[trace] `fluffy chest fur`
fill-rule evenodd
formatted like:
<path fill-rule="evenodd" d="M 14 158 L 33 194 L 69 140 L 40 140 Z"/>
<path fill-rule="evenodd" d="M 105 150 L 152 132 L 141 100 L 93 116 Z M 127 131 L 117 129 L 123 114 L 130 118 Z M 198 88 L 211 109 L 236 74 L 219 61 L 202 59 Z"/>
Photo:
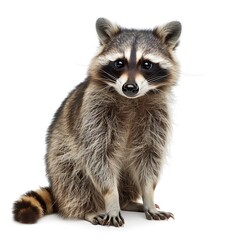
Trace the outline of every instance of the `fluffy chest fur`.
<path fill-rule="evenodd" d="M 88 163 L 89 156 L 91 160 L 93 155 L 101 164 L 106 155 L 109 161 L 114 162 L 115 171 L 118 173 L 121 168 L 125 168 L 129 166 L 134 165 L 134 161 L 138 161 L 142 164 L 150 164 L 153 159 L 144 157 L 145 153 L 151 151 L 160 160 L 164 154 L 169 131 L 169 117 L 167 101 L 168 100 L 165 94 L 157 93 L 147 95 L 141 98 L 133 99 L 129 99 L 122 96 L 108 88 L 104 89 L 100 89 L 94 84 L 89 84 L 85 92 L 83 97 L 81 109 L 78 113 L 78 121 L 75 121 L 75 133 L 77 148 L 81 157 L 77 160 L 82 159 L 81 164 Z M 160 169 L 161 160 L 154 161 L 154 165 L 158 165 L 156 169 Z M 140 158 L 143 159 L 141 163 Z"/>
<path fill-rule="evenodd" d="M 140 98 L 133 99 L 129 99 L 122 96 L 108 88 L 104 89 L 100 89 L 93 84 L 90 84 L 84 95 L 80 116 L 82 128 L 78 129 L 79 132 L 86 131 L 89 139 L 96 135 L 97 139 L 102 132 L 109 132 L 109 142 L 114 141 L 113 136 L 119 138 L 119 143 L 122 139 L 124 147 L 125 144 L 128 149 L 131 145 L 132 140 L 136 136 L 150 131 L 154 132 L 159 138 L 166 137 L 165 133 L 169 125 L 168 103 L 167 94 L 159 92 L 146 95 Z M 141 139 L 139 139 L 139 143 L 141 143 Z"/>

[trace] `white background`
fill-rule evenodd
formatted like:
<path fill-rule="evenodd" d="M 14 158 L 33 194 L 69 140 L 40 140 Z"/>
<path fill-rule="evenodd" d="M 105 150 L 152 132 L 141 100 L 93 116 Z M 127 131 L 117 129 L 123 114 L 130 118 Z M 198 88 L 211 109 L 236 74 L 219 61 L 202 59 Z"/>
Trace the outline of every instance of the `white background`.
<path fill-rule="evenodd" d="M 21 1 L 1 0 L 0 5 L 0 140 L 0 187 L 1 191 L 0 204 L 0 239 L 49 239 L 53 237 L 57 239 L 111 239 L 149 238 L 172 239 L 240 239 L 239 227 L 240 201 L 239 193 L 240 176 L 239 172 L 240 122 L 240 79 L 239 75 L 240 23 L 238 1 L 177 1 L 166 0 L 150 1 L 91 1 L 53 1 L 49 0 L 33 1 Z M 170 152 L 157 189 L 155 202 L 159 204 L 163 210 L 172 211 L 177 219 L 164 222 L 146 220 L 143 214 L 123 212 L 126 224 L 121 228 L 94 226 L 87 222 L 79 220 L 64 220 L 55 215 L 45 217 L 33 225 L 24 225 L 13 222 L 11 211 L 13 202 L 22 194 L 29 190 L 48 185 L 45 175 L 45 166 L 44 162 L 46 130 L 56 110 L 69 91 L 86 77 L 87 65 L 97 50 L 98 40 L 95 31 L 95 22 L 98 17 L 105 17 L 125 27 L 148 28 L 174 20 L 182 21 L 183 28 L 181 42 L 177 54 L 182 66 L 179 83 L 175 90 L 175 101 L 173 105 L 174 123 Z"/>

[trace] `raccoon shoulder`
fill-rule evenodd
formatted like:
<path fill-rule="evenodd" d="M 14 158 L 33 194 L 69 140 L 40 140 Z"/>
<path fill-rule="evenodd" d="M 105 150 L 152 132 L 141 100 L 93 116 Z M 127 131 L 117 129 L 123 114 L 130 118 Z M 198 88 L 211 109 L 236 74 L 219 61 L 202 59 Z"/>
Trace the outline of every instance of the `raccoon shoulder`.
<path fill-rule="evenodd" d="M 89 80 L 88 77 L 85 81 L 76 86 L 74 90 L 72 90 L 62 103 L 54 115 L 52 122 L 48 129 L 47 140 L 48 143 L 49 141 L 51 136 L 58 123 L 62 124 L 64 121 L 65 125 L 70 131 L 74 129 L 74 125 L 76 124 L 76 120 L 80 112 L 84 95 L 85 91 L 89 84 Z"/>

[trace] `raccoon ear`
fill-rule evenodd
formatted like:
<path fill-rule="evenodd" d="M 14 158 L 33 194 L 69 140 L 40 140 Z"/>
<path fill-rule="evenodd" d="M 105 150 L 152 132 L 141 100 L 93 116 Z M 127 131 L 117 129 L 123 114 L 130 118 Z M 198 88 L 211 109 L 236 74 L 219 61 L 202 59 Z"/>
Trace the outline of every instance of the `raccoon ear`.
<path fill-rule="evenodd" d="M 104 45 L 108 43 L 108 41 L 121 31 L 121 28 L 117 25 L 112 23 L 108 20 L 104 18 L 98 18 L 96 22 L 96 28 L 99 39 L 101 45 Z"/>
<path fill-rule="evenodd" d="M 153 30 L 153 33 L 159 37 L 161 42 L 169 47 L 173 49 L 178 45 L 178 41 L 181 34 L 181 30 L 182 28 L 181 23 L 177 21 L 172 21 L 174 22 L 167 23 L 167 24 L 163 26 L 157 27 Z"/>

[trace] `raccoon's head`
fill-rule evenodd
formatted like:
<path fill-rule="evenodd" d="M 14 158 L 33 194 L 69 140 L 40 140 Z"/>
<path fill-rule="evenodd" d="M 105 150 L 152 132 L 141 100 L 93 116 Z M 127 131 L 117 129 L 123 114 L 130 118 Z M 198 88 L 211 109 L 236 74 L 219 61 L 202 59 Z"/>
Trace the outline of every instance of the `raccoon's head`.
<path fill-rule="evenodd" d="M 181 23 L 174 21 L 163 26 L 159 26 L 151 30 L 145 30 L 125 29 L 118 26 L 103 18 L 99 18 L 96 23 L 96 28 L 100 43 L 100 52 L 93 60 L 90 66 L 89 73 L 92 78 L 113 88 L 121 95 L 130 98 L 136 98 L 155 91 L 174 85 L 176 81 L 178 69 L 178 65 L 174 57 L 174 51 L 178 43 L 181 32 Z"/>

